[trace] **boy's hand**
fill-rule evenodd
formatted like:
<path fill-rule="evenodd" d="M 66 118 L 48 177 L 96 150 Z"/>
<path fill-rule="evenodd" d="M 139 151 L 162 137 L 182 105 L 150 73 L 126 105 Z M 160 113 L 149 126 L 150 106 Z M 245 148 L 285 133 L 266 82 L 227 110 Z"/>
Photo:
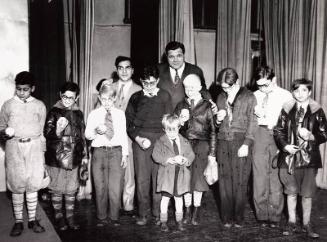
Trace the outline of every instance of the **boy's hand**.
<path fill-rule="evenodd" d="M 171 157 L 167 159 L 167 163 L 170 164 L 176 164 L 176 162 L 175 157 Z"/>
<path fill-rule="evenodd" d="M 209 102 L 211 103 L 211 108 L 213 115 L 216 115 L 218 112 L 218 108 L 216 104 L 217 103 L 214 103 L 210 98 Z"/>
<path fill-rule="evenodd" d="M 308 129 L 304 128 L 299 128 L 298 131 L 299 136 L 304 140 L 307 140 L 305 141 L 312 139 L 313 134 L 312 136 L 312 134 Z"/>
<path fill-rule="evenodd" d="M 13 128 L 9 127 L 8 126 L 5 130 L 5 134 L 10 138 L 14 136 L 15 132 L 15 130 Z"/>
<path fill-rule="evenodd" d="M 256 105 L 258 106 L 255 106 L 254 110 L 254 114 L 259 118 L 261 118 L 265 117 L 265 113 L 264 109 L 260 106 Z"/>
<path fill-rule="evenodd" d="M 107 132 L 107 128 L 104 124 L 100 124 L 97 128 L 96 126 L 96 129 L 95 129 L 97 133 L 101 135 L 105 134 L 106 130 Z"/>
<path fill-rule="evenodd" d="M 151 145 L 151 141 L 149 139 L 142 137 L 137 136 L 135 139 L 135 140 L 142 149 L 144 150 L 148 149 Z"/>
<path fill-rule="evenodd" d="M 57 129 L 61 130 L 61 131 L 65 129 L 69 122 L 65 117 L 60 117 L 57 121 Z"/>
<path fill-rule="evenodd" d="M 222 122 L 227 114 L 227 111 L 224 109 L 222 109 L 218 111 L 217 114 L 217 120 L 218 122 Z"/>
<path fill-rule="evenodd" d="M 127 167 L 128 158 L 129 157 L 125 155 L 123 156 L 122 157 L 121 166 L 123 169 Z"/>
<path fill-rule="evenodd" d="M 249 148 L 248 150 L 248 145 L 243 144 L 239 149 L 238 152 L 238 157 L 246 157 L 248 156 Z"/>
<path fill-rule="evenodd" d="M 189 110 L 187 109 L 182 109 L 180 114 L 179 117 L 182 124 L 183 124 L 187 121 L 189 120 L 190 116 Z"/>
<path fill-rule="evenodd" d="M 299 147 L 295 145 L 286 145 L 284 148 L 284 150 L 291 154 L 294 154 L 298 151 Z"/>
<path fill-rule="evenodd" d="M 186 165 L 184 164 L 188 161 L 187 160 L 184 156 L 179 155 L 174 157 L 175 161 L 175 163 L 182 166 L 182 165 Z"/>

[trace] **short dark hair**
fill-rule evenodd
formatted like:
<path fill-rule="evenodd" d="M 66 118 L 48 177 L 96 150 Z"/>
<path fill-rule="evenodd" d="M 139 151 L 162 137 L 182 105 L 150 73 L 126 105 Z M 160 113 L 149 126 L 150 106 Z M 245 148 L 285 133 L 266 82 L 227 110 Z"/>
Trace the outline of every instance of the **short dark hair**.
<path fill-rule="evenodd" d="M 275 76 L 274 70 L 268 66 L 261 66 L 263 67 L 258 67 L 255 72 L 254 78 L 256 81 L 260 79 L 265 78 L 268 80 L 272 80 Z"/>
<path fill-rule="evenodd" d="M 78 96 L 80 91 L 80 89 L 78 85 L 76 83 L 72 82 L 66 82 L 61 86 L 60 91 L 61 93 L 65 93 L 67 91 L 75 92 L 76 94 L 76 96 Z"/>
<path fill-rule="evenodd" d="M 96 90 L 99 92 L 103 82 L 107 80 L 108 79 L 104 78 L 102 79 L 98 82 L 96 86 Z"/>
<path fill-rule="evenodd" d="M 297 79 L 292 82 L 291 87 L 291 91 L 293 91 L 298 89 L 300 85 L 304 85 L 309 89 L 307 90 L 311 91 L 313 86 L 313 82 L 310 80 L 303 78 L 299 78 L 301 79 Z"/>
<path fill-rule="evenodd" d="M 216 83 L 219 84 L 224 83 L 222 82 L 226 83 L 231 86 L 234 84 L 235 84 L 239 77 L 238 76 L 237 72 L 232 68 L 228 68 L 230 67 L 222 69 L 218 76 Z"/>
<path fill-rule="evenodd" d="M 165 50 L 166 55 L 168 55 L 168 51 L 171 50 L 175 50 L 179 48 L 181 48 L 184 55 L 185 53 L 185 48 L 183 44 L 184 43 L 181 43 L 176 41 L 172 41 L 170 42 L 166 45 Z"/>
<path fill-rule="evenodd" d="M 144 67 L 142 73 L 141 71 L 140 79 L 142 80 L 146 80 L 150 78 L 151 76 L 155 78 L 156 79 L 160 78 L 159 77 L 159 71 L 157 67 L 158 66 L 152 65 L 150 66 L 146 66 Z"/>
<path fill-rule="evenodd" d="M 30 85 L 30 87 L 31 87 L 35 86 L 35 82 L 34 75 L 31 73 L 27 71 L 23 71 L 19 73 L 18 73 L 15 78 L 15 84 L 18 85 Z"/>
<path fill-rule="evenodd" d="M 115 65 L 117 69 L 119 64 L 119 63 L 123 61 L 129 61 L 132 67 L 133 67 L 133 65 L 132 61 L 130 57 L 122 56 L 118 56 L 115 61 Z"/>

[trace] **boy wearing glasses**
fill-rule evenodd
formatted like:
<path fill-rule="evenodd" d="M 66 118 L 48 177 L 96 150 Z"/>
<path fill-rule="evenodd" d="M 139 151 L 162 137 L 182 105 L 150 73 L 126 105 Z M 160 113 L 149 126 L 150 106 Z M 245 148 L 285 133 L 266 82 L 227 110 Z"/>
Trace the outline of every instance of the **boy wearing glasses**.
<path fill-rule="evenodd" d="M 282 185 L 279 179 L 278 173 L 278 169 L 273 169 L 272 164 L 274 158 L 278 150 L 273 137 L 273 129 L 277 123 L 278 117 L 282 108 L 283 104 L 292 100 L 292 96 L 290 92 L 277 86 L 276 79 L 273 69 L 268 66 L 257 68 L 254 78 L 258 87 L 258 90 L 254 92 L 257 102 L 255 109 L 255 114 L 258 120 L 258 127 L 255 133 L 255 136 L 253 150 L 253 196 L 257 219 L 263 227 L 268 226 L 268 225 L 273 228 L 279 225 L 284 204 L 284 196 L 282 190 Z"/>
<path fill-rule="evenodd" d="M 154 163 L 152 156 L 153 146 L 155 142 L 163 133 L 161 121 L 164 114 L 172 112 L 171 96 L 168 92 L 157 87 L 159 74 L 157 67 L 151 66 L 147 66 L 142 71 L 140 79 L 142 84 L 143 90 L 137 92 L 132 95 L 130 99 L 126 110 L 127 130 L 129 136 L 133 141 L 132 145 L 134 158 L 137 188 L 138 211 L 139 217 L 136 223 L 139 225 L 145 225 L 148 221 L 151 211 L 156 220 L 156 224 L 160 224 L 159 216 L 160 212 L 159 208 L 161 196 L 161 194 L 156 192 L 158 164 Z M 150 196 L 151 186 L 152 188 L 152 195 Z"/>
<path fill-rule="evenodd" d="M 109 215 L 111 222 L 114 226 L 119 226 L 119 211 L 120 209 L 124 175 L 128 160 L 128 142 L 126 128 L 126 119 L 123 111 L 113 106 L 117 95 L 116 89 L 111 83 L 106 83 L 100 87 L 98 96 L 101 106 L 91 112 L 88 117 L 85 133 L 86 138 L 92 141 L 91 145 L 93 149 L 92 164 L 92 175 L 94 179 L 98 223 L 97 226 L 102 227 L 108 224 L 107 215 L 108 208 L 110 208 Z"/>
<path fill-rule="evenodd" d="M 7 182 L 7 187 L 12 193 L 12 199 L 15 222 L 9 236 L 20 236 L 24 228 L 23 221 L 23 217 L 24 195 L 26 194 L 26 200 L 28 215 L 28 228 L 31 229 L 36 233 L 40 233 L 45 231 L 36 218 L 36 214 L 38 191 L 42 188 L 42 182 L 44 175 L 44 162 L 45 140 L 43 136 L 43 128 L 46 116 L 46 107 L 41 101 L 31 96 L 35 89 L 35 83 L 33 75 L 25 70 L 17 74 L 15 81 L 16 87 L 15 96 L 4 103 L 1 109 L 0 118 L 0 135 L 6 140 L 5 151 L 5 155 Z"/>

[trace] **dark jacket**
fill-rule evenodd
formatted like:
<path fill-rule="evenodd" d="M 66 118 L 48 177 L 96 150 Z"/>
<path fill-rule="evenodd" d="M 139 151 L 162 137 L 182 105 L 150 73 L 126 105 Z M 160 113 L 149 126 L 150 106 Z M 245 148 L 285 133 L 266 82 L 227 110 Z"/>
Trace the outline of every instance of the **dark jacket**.
<path fill-rule="evenodd" d="M 190 119 L 181 127 L 180 132 L 184 137 L 190 140 L 205 140 L 209 141 L 209 155 L 216 156 L 215 150 L 216 148 L 216 138 L 215 125 L 213 116 L 211 108 L 211 103 L 208 101 L 203 99 L 199 101 L 199 102 L 194 108 L 191 112 L 191 106 L 187 99 L 185 100 L 181 102 L 176 106 L 175 113 L 179 116 L 182 110 L 185 109 L 189 110 L 190 115 Z"/>
<path fill-rule="evenodd" d="M 46 118 L 46 122 L 44 128 L 44 135 L 46 139 L 46 143 L 47 149 L 45 154 L 46 164 L 50 166 L 63 168 L 67 169 L 71 169 L 75 168 L 80 165 L 83 158 L 87 158 L 87 153 L 86 142 L 84 134 L 85 130 L 85 126 L 84 119 L 82 111 L 75 107 L 71 110 L 65 109 L 59 101 L 54 106 L 48 113 Z M 58 137 L 56 133 L 56 129 L 57 121 L 61 117 L 65 117 L 69 122 L 67 126 L 61 133 Z M 64 165 L 60 157 L 65 152 L 72 154 L 69 164 Z"/>
<path fill-rule="evenodd" d="M 174 84 L 170 73 L 169 64 L 167 63 L 162 63 L 158 65 L 159 73 L 159 80 L 158 87 L 168 91 L 171 96 L 172 100 L 173 109 L 175 109 L 176 105 L 180 102 L 185 98 L 185 93 L 183 83 L 183 81 L 187 75 L 191 74 L 195 74 L 199 76 L 201 81 L 202 88 L 201 92 L 202 96 L 206 99 L 211 99 L 209 92 L 207 90 L 205 81 L 202 70 L 199 67 L 189 63 L 185 62 L 185 67 L 183 71 L 182 75 L 180 78 L 180 82 L 176 84 Z"/>
<path fill-rule="evenodd" d="M 254 134 L 257 128 L 257 119 L 254 113 L 254 108 L 257 104 L 256 99 L 253 93 L 244 87 L 241 87 L 234 100 L 232 107 L 233 119 L 231 125 L 229 125 L 228 119 L 227 115 L 219 126 L 219 130 L 217 138 L 221 140 L 233 140 L 236 133 L 245 134 L 244 144 L 249 145 L 253 143 L 254 138 Z M 218 95 L 216 105 L 217 103 L 218 110 L 222 109 L 226 109 L 227 93 L 223 92 Z"/>
<path fill-rule="evenodd" d="M 319 145 L 327 141 L 327 123 L 325 114 L 323 110 L 320 105 L 316 102 L 314 100 L 310 99 L 308 107 L 304 117 L 302 126 L 310 131 L 314 135 L 314 140 L 309 140 L 306 150 L 310 156 L 310 162 L 308 166 L 309 167 L 321 168 L 322 166 L 321 157 L 319 149 Z M 282 168 L 287 168 L 287 165 L 285 161 L 285 158 L 288 154 L 284 149 L 285 146 L 291 144 L 291 140 L 294 140 L 294 145 L 298 145 L 296 134 L 297 130 L 295 118 L 297 110 L 295 100 L 285 104 L 282 110 L 278 120 L 277 124 L 274 129 L 274 137 L 277 145 L 281 152 L 279 156 L 279 162 Z"/>

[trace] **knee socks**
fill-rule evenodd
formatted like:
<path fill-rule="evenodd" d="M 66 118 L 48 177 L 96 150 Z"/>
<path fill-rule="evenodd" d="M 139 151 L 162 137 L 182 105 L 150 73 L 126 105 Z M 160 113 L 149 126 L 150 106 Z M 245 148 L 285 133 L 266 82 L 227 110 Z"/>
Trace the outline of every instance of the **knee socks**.
<path fill-rule="evenodd" d="M 29 193 L 26 193 L 27 208 L 28 214 L 28 221 L 34 221 L 36 218 L 36 212 L 38 195 L 37 192 L 33 192 Z"/>
<path fill-rule="evenodd" d="M 51 200 L 52 200 L 52 204 L 54 209 L 55 217 L 55 219 L 59 219 L 59 218 L 63 217 L 62 206 L 62 194 L 52 193 Z"/>
<path fill-rule="evenodd" d="M 22 193 L 23 194 L 12 193 L 12 199 L 14 214 L 16 223 L 21 222 L 23 222 L 23 210 L 24 198 L 24 194 Z"/>
<path fill-rule="evenodd" d="M 74 214 L 75 197 L 75 194 L 65 194 L 65 201 L 66 217 L 67 219 L 72 217 Z"/>

